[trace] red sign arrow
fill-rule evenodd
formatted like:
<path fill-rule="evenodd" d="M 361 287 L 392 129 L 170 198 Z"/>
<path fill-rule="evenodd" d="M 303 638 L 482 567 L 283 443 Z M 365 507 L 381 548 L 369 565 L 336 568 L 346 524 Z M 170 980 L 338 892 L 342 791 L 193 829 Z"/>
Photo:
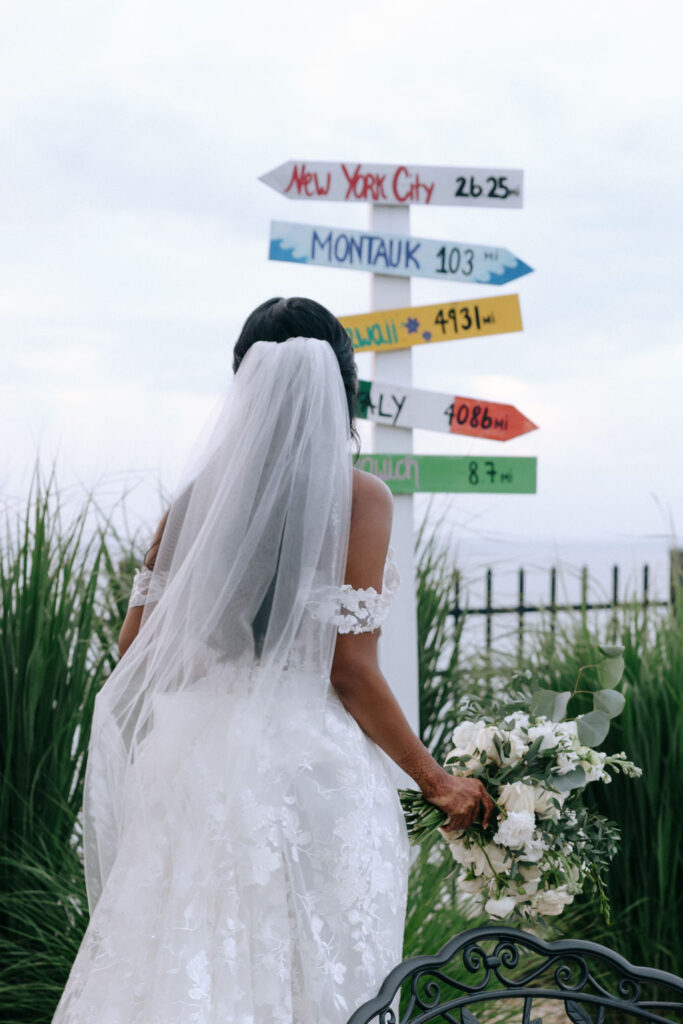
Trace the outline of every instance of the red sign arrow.
<path fill-rule="evenodd" d="M 450 419 L 450 432 L 501 441 L 506 441 L 536 429 L 536 425 L 522 414 L 515 406 L 507 404 L 487 402 L 481 400 L 456 396 L 448 412 Z"/>

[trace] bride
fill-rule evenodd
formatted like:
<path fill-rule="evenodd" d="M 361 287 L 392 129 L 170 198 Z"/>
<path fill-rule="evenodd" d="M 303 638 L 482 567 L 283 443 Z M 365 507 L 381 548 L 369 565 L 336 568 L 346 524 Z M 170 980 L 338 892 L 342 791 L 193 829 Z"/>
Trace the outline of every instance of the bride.
<path fill-rule="evenodd" d="M 123 657 L 98 696 L 92 729 L 84 801 L 84 856 L 91 920 L 53 1020 L 65 1024 L 342 1024 L 401 958 L 408 862 L 407 840 L 389 757 L 409 774 L 427 798 L 450 814 L 449 827 L 463 828 L 493 807 L 477 780 L 453 778 L 439 767 L 409 726 L 377 664 L 377 638 L 399 577 L 388 548 L 392 517 L 392 496 L 381 480 L 352 468 L 350 453 L 357 379 L 351 343 L 339 322 L 323 307 L 308 299 L 272 299 L 249 315 L 235 347 L 233 384 L 209 431 L 199 443 L 136 580 L 119 642 Z"/>

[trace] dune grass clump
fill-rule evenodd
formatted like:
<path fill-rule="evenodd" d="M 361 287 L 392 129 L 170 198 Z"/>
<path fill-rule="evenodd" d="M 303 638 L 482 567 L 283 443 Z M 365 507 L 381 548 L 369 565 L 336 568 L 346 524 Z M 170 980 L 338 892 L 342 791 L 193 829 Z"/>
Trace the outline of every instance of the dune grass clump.
<path fill-rule="evenodd" d="M 2 726 L 0 732 L 0 835 L 0 1017 L 9 1024 L 50 1020 L 88 921 L 82 866 L 80 816 L 87 747 L 95 695 L 115 662 L 114 641 L 120 622 L 124 598 L 107 539 L 90 498 L 67 517 L 52 475 L 44 484 L 37 472 L 26 505 L 20 514 L 6 512 L 0 532 L 0 693 Z"/>

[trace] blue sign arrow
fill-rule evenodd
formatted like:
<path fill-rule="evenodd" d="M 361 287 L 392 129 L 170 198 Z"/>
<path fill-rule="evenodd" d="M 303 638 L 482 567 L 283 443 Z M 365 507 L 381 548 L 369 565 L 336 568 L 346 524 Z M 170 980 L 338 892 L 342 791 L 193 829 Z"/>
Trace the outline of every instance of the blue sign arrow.
<path fill-rule="evenodd" d="M 274 260 L 365 271 L 396 276 L 419 276 L 445 280 L 449 279 L 484 284 L 503 285 L 533 270 L 505 248 L 422 238 L 371 231 L 361 231 L 286 222 L 271 222 L 269 259 Z"/>

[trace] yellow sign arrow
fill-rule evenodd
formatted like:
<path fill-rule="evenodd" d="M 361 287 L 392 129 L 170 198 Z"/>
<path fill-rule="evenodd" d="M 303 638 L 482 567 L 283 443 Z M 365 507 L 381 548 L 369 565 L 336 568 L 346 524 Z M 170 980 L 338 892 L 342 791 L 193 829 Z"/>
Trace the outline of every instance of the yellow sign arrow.
<path fill-rule="evenodd" d="M 521 331 L 522 325 L 518 294 L 512 294 L 459 302 L 404 308 L 340 317 L 340 321 L 347 331 L 356 351 L 387 351 L 403 349 L 422 344 L 465 339 L 478 336 Z"/>

